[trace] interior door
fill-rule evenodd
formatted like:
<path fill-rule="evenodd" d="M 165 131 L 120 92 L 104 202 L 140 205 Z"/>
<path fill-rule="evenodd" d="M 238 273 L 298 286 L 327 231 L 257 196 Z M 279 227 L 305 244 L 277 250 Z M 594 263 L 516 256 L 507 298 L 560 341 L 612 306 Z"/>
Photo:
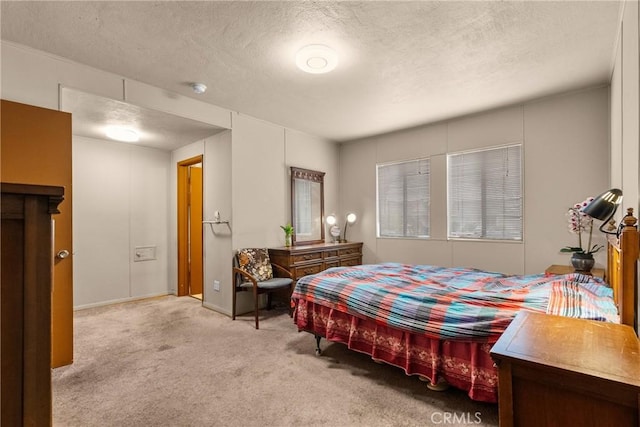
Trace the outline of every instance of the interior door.
<path fill-rule="evenodd" d="M 190 285 L 189 294 L 193 296 L 198 296 L 202 299 L 203 285 L 203 226 L 202 222 L 203 218 L 202 175 L 202 169 L 201 164 L 190 166 L 189 169 L 190 194 L 189 215 L 190 219 L 189 224 L 189 233 L 190 237 L 189 252 L 189 257 Z"/>
<path fill-rule="evenodd" d="M 177 176 L 178 184 L 177 204 L 178 236 L 178 284 L 177 295 L 180 296 L 201 294 L 203 278 L 202 209 L 202 164 L 203 156 L 198 156 L 178 162 Z"/>
<path fill-rule="evenodd" d="M 60 214 L 55 216 L 54 255 L 66 251 L 72 255 L 72 137 L 71 114 L 14 102 L 1 100 L 2 127 L 1 125 L 0 178 L 4 182 L 60 186 L 65 187 L 64 200 L 59 206 Z M 73 271 L 72 256 L 62 258 L 56 257 L 53 265 L 52 322 L 52 368 L 73 363 Z"/>

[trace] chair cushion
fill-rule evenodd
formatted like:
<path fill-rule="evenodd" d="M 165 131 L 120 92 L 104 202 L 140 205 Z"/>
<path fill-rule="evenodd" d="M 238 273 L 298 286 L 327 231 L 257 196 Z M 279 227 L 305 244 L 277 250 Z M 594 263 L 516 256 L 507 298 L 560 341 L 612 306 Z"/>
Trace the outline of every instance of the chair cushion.
<path fill-rule="evenodd" d="M 290 286 L 293 280 L 289 278 L 274 278 L 264 281 L 258 282 L 258 288 L 274 289 L 284 287 Z M 254 285 L 250 282 L 243 282 L 239 287 L 248 288 Z"/>
<path fill-rule="evenodd" d="M 254 277 L 259 282 L 265 281 L 273 278 L 273 272 L 269 257 L 268 250 L 265 248 L 246 248 L 238 251 L 237 257 L 239 266 L 239 268 Z"/>

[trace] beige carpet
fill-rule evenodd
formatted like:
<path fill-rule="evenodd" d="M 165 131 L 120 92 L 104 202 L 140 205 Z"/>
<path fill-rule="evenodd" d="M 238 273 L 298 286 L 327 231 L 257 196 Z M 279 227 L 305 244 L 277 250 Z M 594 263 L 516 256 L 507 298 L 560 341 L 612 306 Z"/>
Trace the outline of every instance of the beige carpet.
<path fill-rule="evenodd" d="M 416 376 L 408 377 L 398 368 L 374 363 L 368 356 L 348 350 L 344 345 L 322 341 L 323 356 L 314 356 L 315 343 L 312 335 L 298 332 L 284 309 L 273 310 L 261 318 L 261 330 L 253 329 L 253 316 L 241 316 L 236 321 L 202 307 L 199 301 L 192 298 L 164 297 L 79 311 L 75 313 L 75 364 L 53 370 L 54 426 L 423 426 L 464 425 L 497 426 L 497 406 L 472 401 L 461 391 L 432 392 Z"/>

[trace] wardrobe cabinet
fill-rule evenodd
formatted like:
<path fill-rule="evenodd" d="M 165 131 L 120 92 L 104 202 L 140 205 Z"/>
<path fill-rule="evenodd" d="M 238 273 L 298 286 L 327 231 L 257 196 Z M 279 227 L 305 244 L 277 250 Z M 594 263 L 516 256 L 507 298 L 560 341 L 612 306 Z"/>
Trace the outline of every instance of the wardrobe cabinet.
<path fill-rule="evenodd" d="M 1 310 L 0 326 L 1 332 L 1 416 L 0 421 L 2 426 L 46 426 L 52 424 L 51 383 L 51 305 L 52 297 L 53 233 L 52 214 L 58 213 L 57 205 L 63 200 L 64 189 L 60 187 L 2 183 L 0 204 L 1 228 L 1 288 L 0 292 Z"/>

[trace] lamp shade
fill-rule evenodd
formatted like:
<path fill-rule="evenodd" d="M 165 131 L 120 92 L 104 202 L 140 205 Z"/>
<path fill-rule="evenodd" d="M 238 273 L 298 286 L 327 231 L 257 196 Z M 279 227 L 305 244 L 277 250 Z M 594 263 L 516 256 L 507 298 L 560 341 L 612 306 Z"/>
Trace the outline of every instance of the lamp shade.
<path fill-rule="evenodd" d="M 584 213 L 596 219 L 607 222 L 612 217 L 622 200 L 622 191 L 614 188 L 603 193 L 598 196 L 588 205 L 580 210 Z"/>

